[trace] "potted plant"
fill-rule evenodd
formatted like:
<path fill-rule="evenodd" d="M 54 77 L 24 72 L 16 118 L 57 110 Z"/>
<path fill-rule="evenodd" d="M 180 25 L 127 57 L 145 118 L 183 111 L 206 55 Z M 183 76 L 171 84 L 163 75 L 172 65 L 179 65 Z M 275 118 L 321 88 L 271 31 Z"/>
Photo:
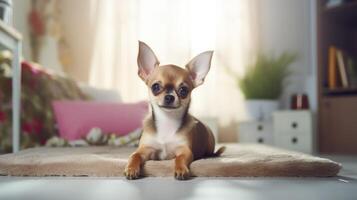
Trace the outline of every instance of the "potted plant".
<path fill-rule="evenodd" d="M 243 78 L 234 73 L 230 73 L 236 78 L 238 85 L 244 95 L 246 99 L 246 109 L 249 120 L 259 120 L 270 119 L 272 112 L 278 109 L 278 99 L 281 95 L 284 88 L 283 81 L 289 74 L 288 68 L 297 58 L 296 54 L 288 53 L 283 53 L 278 56 L 259 54 L 256 59 L 254 63 L 248 66 Z"/>

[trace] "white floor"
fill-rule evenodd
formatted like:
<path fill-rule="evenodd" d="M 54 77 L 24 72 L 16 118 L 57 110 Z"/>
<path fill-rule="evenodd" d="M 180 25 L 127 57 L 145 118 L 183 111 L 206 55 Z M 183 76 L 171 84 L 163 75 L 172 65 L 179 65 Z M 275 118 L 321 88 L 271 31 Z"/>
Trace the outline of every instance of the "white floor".
<path fill-rule="evenodd" d="M 187 181 L 177 181 L 172 178 L 145 178 L 133 181 L 128 181 L 123 178 L 96 178 L 80 177 L 76 178 L 56 177 L 35 178 L 33 177 L 0 177 L 0 200 L 23 199 L 29 200 L 54 199 L 78 199 L 92 200 L 113 199 L 117 200 L 142 199 L 164 200 L 185 199 L 202 199 L 207 200 L 214 199 L 235 200 L 240 199 L 244 200 L 249 199 L 287 199 L 291 200 L 298 199 L 321 199 L 326 200 L 330 199 L 357 200 L 357 158 L 347 157 L 333 157 L 333 159 L 342 163 L 344 168 L 338 177 L 328 178 L 197 178 Z"/>

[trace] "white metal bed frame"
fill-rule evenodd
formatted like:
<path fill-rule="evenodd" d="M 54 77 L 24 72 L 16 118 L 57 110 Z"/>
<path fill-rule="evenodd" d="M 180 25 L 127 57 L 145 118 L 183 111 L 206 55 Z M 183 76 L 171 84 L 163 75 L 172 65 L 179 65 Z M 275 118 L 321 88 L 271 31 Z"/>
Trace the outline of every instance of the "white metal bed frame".
<path fill-rule="evenodd" d="M 8 25 L 1 21 L 0 22 L 0 46 L 9 50 L 12 52 L 13 57 L 11 65 L 12 65 L 12 124 L 12 146 L 13 152 L 19 151 L 20 145 L 20 112 L 21 90 L 21 68 L 20 64 L 22 44 L 22 38 L 21 34 L 14 29 Z"/>

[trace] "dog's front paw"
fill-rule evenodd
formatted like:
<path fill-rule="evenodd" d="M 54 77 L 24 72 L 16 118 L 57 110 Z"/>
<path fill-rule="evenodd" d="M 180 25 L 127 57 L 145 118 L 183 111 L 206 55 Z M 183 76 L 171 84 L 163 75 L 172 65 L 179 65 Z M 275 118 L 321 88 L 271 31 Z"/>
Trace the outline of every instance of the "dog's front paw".
<path fill-rule="evenodd" d="M 183 165 L 181 166 L 176 166 L 175 169 L 175 178 L 178 180 L 187 180 L 190 176 L 190 172 L 187 166 Z"/>
<path fill-rule="evenodd" d="M 137 179 L 140 177 L 140 167 L 127 166 L 124 171 L 124 176 L 125 174 L 126 178 L 130 180 Z"/>

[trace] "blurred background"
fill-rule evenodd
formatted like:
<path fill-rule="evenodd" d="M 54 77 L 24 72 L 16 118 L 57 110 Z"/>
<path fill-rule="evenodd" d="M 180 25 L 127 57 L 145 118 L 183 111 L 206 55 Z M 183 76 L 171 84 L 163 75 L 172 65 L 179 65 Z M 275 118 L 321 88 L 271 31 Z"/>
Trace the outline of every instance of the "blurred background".
<path fill-rule="evenodd" d="M 355 17 L 357 12 L 357 1 L 311 0 L 184 0 L 177 1 L 161 0 L 146 1 L 142 0 L 14 0 L 4 2 L 3 26 L 7 26 L 22 35 L 22 74 L 20 142 L 22 148 L 41 145 L 56 145 L 85 137 L 91 130 L 71 126 L 60 115 L 75 115 L 76 111 L 63 114 L 62 108 L 53 109 L 53 101 L 60 100 L 93 101 L 104 103 L 132 104 L 147 100 L 149 90 L 137 75 L 136 57 L 138 50 L 138 40 L 144 41 L 153 49 L 162 64 L 175 64 L 183 67 L 192 58 L 199 53 L 208 50 L 215 50 L 212 65 L 204 84 L 193 92 L 191 113 L 211 126 L 218 142 L 248 142 L 268 144 L 310 153 L 357 154 L 357 112 L 356 67 L 355 63 L 357 42 Z M 1 148 L 4 152 L 11 150 L 12 123 L 11 118 L 11 64 L 12 54 L 4 47 L 1 56 L 2 67 L 0 120 Z M 98 124 L 93 124 L 91 128 L 98 127 L 104 129 Z M 102 132 L 116 132 L 115 129 Z M 82 136 L 72 136 L 76 133 Z"/>

